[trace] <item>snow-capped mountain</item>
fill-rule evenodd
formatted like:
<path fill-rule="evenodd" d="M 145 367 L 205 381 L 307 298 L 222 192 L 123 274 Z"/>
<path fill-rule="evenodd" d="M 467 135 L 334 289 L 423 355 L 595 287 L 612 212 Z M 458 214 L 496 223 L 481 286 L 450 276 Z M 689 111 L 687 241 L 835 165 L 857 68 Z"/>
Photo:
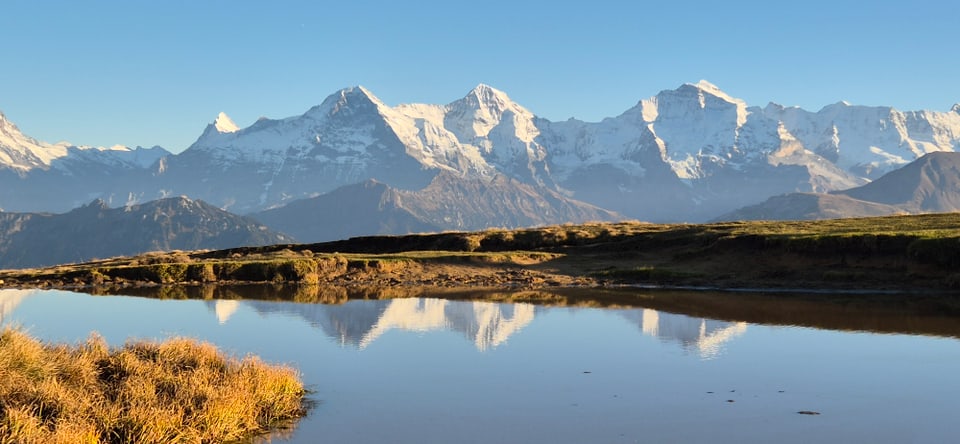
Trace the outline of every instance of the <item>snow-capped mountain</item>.
<path fill-rule="evenodd" d="M 823 191 L 858 186 L 863 180 L 835 167 L 832 163 L 804 147 L 777 122 L 706 82 L 685 85 L 643 101 L 618 117 L 594 123 L 576 121 L 548 122 L 516 103 L 503 92 L 482 83 L 460 99 L 445 105 L 411 104 L 389 107 L 362 86 L 341 90 L 302 115 L 280 120 L 262 119 L 248 128 L 238 129 L 223 113 L 184 154 L 171 157 L 163 169 L 165 193 L 192 195 L 240 213 L 272 208 L 293 200 L 312 197 L 371 178 L 398 189 L 415 191 L 427 187 L 440 171 L 471 180 L 502 175 L 634 217 L 651 220 L 697 220 L 768 197 L 770 192 Z M 219 171 L 225 174 L 201 174 L 205 171 Z"/>
<path fill-rule="evenodd" d="M 119 205 L 183 194 L 244 215 L 280 207 L 295 200 L 312 198 L 373 179 L 400 193 L 416 193 L 417 202 L 443 202 L 443 217 L 416 215 L 421 220 L 438 220 L 482 208 L 522 208 L 494 192 L 453 202 L 424 195 L 488 188 L 458 185 L 458 181 L 475 184 L 506 178 L 529 188 L 543 198 L 573 209 L 585 202 L 633 218 L 655 221 L 702 221 L 775 195 L 794 192 L 828 192 L 858 187 L 931 151 L 955 151 L 960 145 L 960 104 L 948 112 L 901 112 L 888 107 L 866 107 L 838 103 L 814 112 L 773 104 L 762 107 L 751 106 L 705 81 L 658 93 L 617 116 L 590 123 L 573 119 L 552 123 L 511 100 L 506 93 L 482 84 L 451 103 L 387 105 L 364 87 L 347 88 L 333 94 L 303 114 L 277 120 L 264 118 L 243 129 L 221 112 L 188 149 L 177 155 L 165 155 L 164 151 L 80 148 L 42 143 L 24 136 L 3 118 L 0 157 L 0 207 L 17 211 L 61 211 L 98 197 Z M 510 221 L 565 222 L 567 216 L 542 206 L 544 218 L 506 216 L 501 226 L 510 226 Z M 461 229 L 482 228 L 466 224 Z"/>
<path fill-rule="evenodd" d="M 0 169 L 10 169 L 22 175 L 34 170 L 43 170 L 58 169 L 67 174 L 79 173 L 78 169 L 91 165 L 103 165 L 122 168 L 147 168 L 160 158 L 171 153 L 160 147 L 146 148 L 141 147 L 131 148 L 119 145 L 108 147 L 75 146 L 67 142 L 52 144 L 39 141 L 23 134 L 16 125 L 9 121 L 4 114 L 0 111 Z"/>
<path fill-rule="evenodd" d="M 513 102 L 503 93 L 485 85 L 480 85 L 465 97 L 447 105 L 404 105 L 389 107 L 363 87 L 347 88 L 336 93 L 302 115 L 279 120 L 262 119 L 247 128 L 238 129 L 223 112 L 184 153 L 169 159 L 163 170 L 165 191 L 172 194 L 189 194 L 241 213 L 277 207 L 292 200 L 317 196 L 343 186 L 373 179 L 399 189 L 416 190 L 425 188 L 440 171 L 470 178 L 489 178 L 505 173 L 531 184 L 542 184 L 551 180 L 545 166 L 546 150 L 535 141 L 538 134 L 533 114 Z M 225 173 L 203 175 L 204 171 Z"/>
<path fill-rule="evenodd" d="M 594 123 L 572 120 L 554 123 L 541 121 L 544 145 L 548 147 L 550 165 L 559 185 L 572 192 L 572 196 L 631 216 L 654 221 L 698 220 L 722 210 L 761 200 L 776 191 L 822 191 L 852 187 L 863 183 L 863 179 L 841 170 L 826 159 L 807 149 L 775 120 L 764 115 L 762 111 L 728 95 L 712 84 L 702 81 L 696 84 L 686 84 L 674 91 L 664 91 L 639 103 L 619 116 Z"/>
<path fill-rule="evenodd" d="M 53 160 L 67 155 L 67 146 L 60 144 L 54 145 L 38 141 L 23 134 L 16 125 L 9 121 L 4 114 L 0 111 L 0 167 L 7 168 L 20 172 L 38 168 L 49 168 Z"/>
<path fill-rule="evenodd" d="M 839 102 L 814 113 L 795 107 L 788 108 L 771 103 L 764 108 L 763 114 L 781 123 L 785 129 L 808 149 L 824 157 L 843 169 L 857 175 L 873 179 L 931 152 L 954 151 L 960 148 L 960 103 L 949 112 L 920 111 L 916 112 L 902 112 L 890 107 L 854 106 L 845 102 Z"/>
<path fill-rule="evenodd" d="M 140 147 L 130 148 L 124 146 L 102 147 L 77 146 L 66 142 L 52 144 L 40 141 L 25 135 L 0 112 L 0 208 L 10 211 L 67 211 L 97 198 L 101 198 L 121 204 L 142 199 L 143 195 L 132 195 L 128 190 L 130 184 L 138 182 L 149 176 L 149 168 L 170 153 L 161 147 L 145 148 Z"/>

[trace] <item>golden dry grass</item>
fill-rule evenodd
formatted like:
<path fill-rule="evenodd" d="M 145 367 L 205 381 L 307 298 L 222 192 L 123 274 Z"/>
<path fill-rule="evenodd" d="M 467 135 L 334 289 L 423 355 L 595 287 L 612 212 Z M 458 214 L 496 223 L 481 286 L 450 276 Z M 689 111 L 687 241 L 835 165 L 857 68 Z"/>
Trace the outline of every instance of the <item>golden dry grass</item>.
<path fill-rule="evenodd" d="M 304 388 L 296 371 L 290 367 L 267 365 L 254 356 L 239 359 L 226 356 L 210 344 L 176 337 L 163 342 L 133 341 L 112 350 L 100 336 L 93 334 L 83 343 L 73 346 L 45 344 L 16 329 L 6 328 L 0 334 L 0 443 L 216 443 L 234 440 L 275 427 L 303 415 Z"/>

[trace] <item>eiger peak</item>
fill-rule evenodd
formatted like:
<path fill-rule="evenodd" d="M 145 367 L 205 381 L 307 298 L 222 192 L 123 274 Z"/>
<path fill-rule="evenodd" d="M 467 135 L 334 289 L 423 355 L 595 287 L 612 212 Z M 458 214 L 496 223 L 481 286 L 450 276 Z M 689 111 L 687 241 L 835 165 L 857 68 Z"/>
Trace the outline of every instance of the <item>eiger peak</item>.
<path fill-rule="evenodd" d="M 387 107 L 384 103 L 370 91 L 364 87 L 360 85 L 344 88 L 328 96 L 321 104 L 310 109 L 303 115 L 318 118 L 324 116 L 330 116 L 341 113 L 346 112 L 350 114 L 358 110 L 373 107 L 379 109 Z"/>

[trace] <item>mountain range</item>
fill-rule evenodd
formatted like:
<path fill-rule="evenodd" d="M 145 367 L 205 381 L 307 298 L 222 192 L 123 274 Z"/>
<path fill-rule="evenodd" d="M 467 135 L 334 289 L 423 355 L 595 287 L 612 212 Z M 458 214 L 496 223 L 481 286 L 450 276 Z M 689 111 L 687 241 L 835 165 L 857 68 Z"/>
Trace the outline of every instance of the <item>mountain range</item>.
<path fill-rule="evenodd" d="M 618 115 L 594 123 L 572 119 L 554 122 L 537 116 L 495 88 L 481 84 L 462 97 L 447 104 L 404 104 L 390 107 L 363 86 L 339 90 L 301 115 L 276 120 L 263 118 L 243 129 L 221 112 L 190 147 L 177 155 L 160 148 L 96 148 L 41 142 L 24 135 L 0 114 L 0 209 L 21 212 L 65 212 L 99 198 L 110 206 L 125 206 L 180 195 L 204 201 L 220 209 L 254 217 L 305 242 L 366 234 L 390 234 L 416 231 L 465 230 L 632 218 L 656 222 L 701 222 L 787 193 L 809 193 L 789 198 L 797 202 L 813 199 L 842 208 L 846 197 L 885 206 L 891 203 L 856 196 L 869 192 L 880 177 L 928 154 L 960 149 L 960 103 L 947 112 L 914 111 L 836 103 L 815 112 L 771 103 L 763 107 L 751 106 L 705 81 L 657 93 Z M 885 212 L 887 208 L 865 205 L 863 211 Z M 863 190 L 840 195 L 841 190 Z M 794 206 L 781 198 L 780 205 Z"/>

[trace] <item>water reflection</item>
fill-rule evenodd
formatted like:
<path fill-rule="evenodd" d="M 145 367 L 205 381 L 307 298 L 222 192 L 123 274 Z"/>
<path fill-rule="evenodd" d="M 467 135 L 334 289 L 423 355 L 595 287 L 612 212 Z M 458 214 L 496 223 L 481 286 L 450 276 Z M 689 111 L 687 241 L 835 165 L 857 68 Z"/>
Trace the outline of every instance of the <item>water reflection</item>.
<path fill-rule="evenodd" d="M 353 301 L 338 305 L 306 304 L 293 304 L 248 300 L 244 301 L 224 300 L 206 301 L 223 325 L 241 304 L 261 314 L 279 314 L 292 315 L 305 320 L 342 345 L 348 345 L 363 350 L 389 330 L 420 332 L 446 330 L 460 332 L 481 351 L 497 347 L 535 320 L 535 316 L 547 308 L 527 303 L 495 303 L 479 301 L 455 301 L 427 298 L 404 298 L 406 299 Z M 627 309 L 614 311 L 638 327 L 643 334 L 661 339 L 666 342 L 679 344 L 685 351 L 695 353 L 706 360 L 719 356 L 727 342 L 745 333 L 748 323 L 723 321 L 692 317 L 649 309 Z"/>
<path fill-rule="evenodd" d="M 380 301 L 416 298 L 433 298 L 459 300 L 532 302 L 536 306 L 574 306 L 651 309 L 661 313 L 676 313 L 695 318 L 754 324 L 800 326 L 822 329 L 960 337 L 960 294 L 887 294 L 815 293 L 811 294 L 785 293 L 678 291 L 627 289 L 556 289 L 527 292 L 485 292 L 466 290 L 454 293 L 423 287 L 375 288 L 353 288 L 318 286 L 255 286 L 217 286 L 96 289 L 101 294 L 140 296 L 158 299 L 182 299 L 266 301 L 287 301 L 308 304 L 342 304 L 356 300 L 375 300 Z M 228 320 L 234 312 L 233 303 L 226 302 L 221 305 L 219 319 Z M 379 320 L 385 302 L 377 306 L 367 315 Z M 359 336 L 348 331 L 343 341 L 357 345 Z M 708 334 L 713 331 L 708 322 L 704 327 Z"/>
<path fill-rule="evenodd" d="M 642 333 L 678 345 L 687 352 L 709 359 L 717 357 L 728 342 L 746 333 L 748 324 L 795 325 L 829 329 L 918 334 L 960 337 L 960 323 L 956 322 L 959 303 L 956 295 L 931 296 L 875 295 L 775 295 L 696 292 L 591 291 L 573 293 L 559 292 L 543 299 L 554 305 L 607 305 L 618 308 L 617 315 L 636 325 Z M 530 324 L 548 306 L 525 303 L 500 303 L 477 300 L 451 300 L 429 297 L 431 293 L 425 289 L 350 289 L 331 287 L 287 287 L 252 286 L 248 287 L 167 287 L 126 290 L 147 297 L 165 299 L 203 299 L 221 325 L 227 324 L 243 306 L 263 315 L 282 314 L 302 319 L 342 345 L 363 350 L 390 330 L 422 332 L 446 330 L 459 332 L 482 351 L 497 347 Z M 18 305 L 40 290 L 1 290 L 0 295 L 0 322 L 6 322 Z M 485 294 L 468 295 L 457 298 L 487 298 Z M 493 298 L 509 299 L 511 295 L 498 293 Z"/>
<path fill-rule="evenodd" d="M 261 315 L 284 315 L 298 317 L 343 346 L 350 346 L 363 350 L 391 330 L 418 332 L 443 331 L 457 331 L 474 344 L 477 350 L 484 351 L 498 347 L 533 322 L 536 316 L 549 308 L 528 303 L 498 303 L 479 301 L 455 301 L 431 298 L 403 298 L 405 299 L 351 301 L 341 304 L 319 304 L 229 299 L 204 300 L 204 303 L 216 318 L 219 325 L 226 325 L 237 312 L 246 307 Z M 695 353 L 705 359 L 715 358 L 721 353 L 725 344 L 746 332 L 748 323 L 722 321 L 671 313 L 645 308 L 613 310 L 620 316 L 636 326 L 643 334 L 680 345 L 685 351 Z M 36 290 L 1 290 L 0 295 L 0 323 L 5 323 L 23 301 L 40 292 Z"/>
<path fill-rule="evenodd" d="M 664 341 L 678 343 L 686 352 L 695 351 L 702 359 L 712 359 L 721 354 L 724 345 L 728 342 L 746 332 L 748 323 L 742 322 L 731 322 L 685 316 L 663 312 L 651 309 L 626 310 L 619 313 L 632 323 L 636 323 L 644 334 L 659 338 Z"/>
<path fill-rule="evenodd" d="M 341 344 L 364 349 L 389 330 L 421 332 L 447 330 L 459 332 L 472 341 L 477 349 L 482 351 L 497 347 L 533 321 L 537 309 L 534 305 L 525 303 L 506 304 L 476 301 L 469 302 L 424 298 L 407 298 L 405 299 L 353 301 L 338 305 L 284 303 L 250 300 L 215 300 L 206 302 L 216 315 L 221 324 L 225 324 L 241 305 L 249 307 L 261 314 L 279 314 L 292 315 L 304 320 Z"/>
<path fill-rule="evenodd" d="M 217 300 L 213 302 L 213 309 L 219 322 L 221 325 L 225 324 L 238 309 L 241 306 L 240 301 L 236 300 Z M 208 306 L 210 303 L 208 300 Z"/>
<path fill-rule="evenodd" d="M 392 294 L 371 292 L 358 297 L 341 289 L 313 289 L 274 293 L 265 285 L 249 293 L 227 289 L 164 290 L 161 294 L 178 300 L 138 297 L 91 296 L 57 291 L 0 291 L 0 315 L 4 324 L 21 324 L 44 341 L 76 342 L 96 329 L 113 345 L 132 337 L 162 338 L 176 335 L 203 338 L 228 351 L 296 365 L 315 394 L 319 406 L 285 435 L 272 435 L 269 440 L 295 443 L 340 442 L 950 442 L 960 431 L 954 425 L 960 391 L 954 376 L 960 373 L 960 340 L 919 336 L 860 333 L 865 330 L 958 336 L 955 300 L 935 299 L 919 305 L 853 297 L 841 301 L 779 296 L 654 292 L 591 293 L 583 298 L 523 294 L 495 296 L 505 299 L 546 300 L 553 305 L 465 300 L 489 295 L 463 295 L 459 301 L 432 297 L 394 298 Z M 772 328 L 762 324 L 824 326 L 833 330 L 809 328 Z M 822 412 L 816 416 L 798 415 L 799 410 Z"/>
<path fill-rule="evenodd" d="M 0 326 L 7 323 L 17 306 L 27 298 L 36 293 L 38 290 L 0 290 Z"/>

